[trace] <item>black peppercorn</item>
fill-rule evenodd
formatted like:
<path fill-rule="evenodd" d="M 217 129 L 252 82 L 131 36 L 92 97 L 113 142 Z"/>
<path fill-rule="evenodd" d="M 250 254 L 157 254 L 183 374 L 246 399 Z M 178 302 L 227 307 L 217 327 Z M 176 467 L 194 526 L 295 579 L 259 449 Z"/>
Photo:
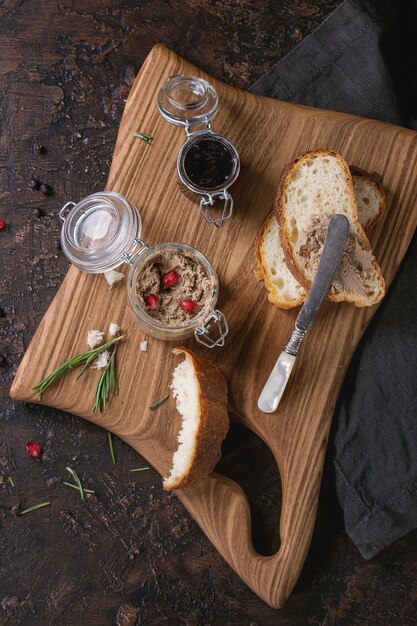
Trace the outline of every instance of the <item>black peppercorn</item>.
<path fill-rule="evenodd" d="M 43 194 L 48 195 L 52 195 L 52 187 L 46 183 L 42 183 L 40 186 L 40 190 Z"/>
<path fill-rule="evenodd" d="M 33 190 L 38 190 L 40 187 L 40 181 L 36 179 L 32 178 L 29 182 L 29 188 Z"/>
<path fill-rule="evenodd" d="M 35 208 L 33 211 L 33 215 L 37 218 L 41 218 L 44 214 L 44 212 L 39 208 Z"/>
<path fill-rule="evenodd" d="M 41 144 L 36 144 L 35 146 L 35 150 L 38 154 L 43 155 L 46 153 L 46 148 Z"/>
<path fill-rule="evenodd" d="M 6 315 L 6 314 L 3 308 L 1 306 L 0 309 L 0 318 L 4 318 Z"/>

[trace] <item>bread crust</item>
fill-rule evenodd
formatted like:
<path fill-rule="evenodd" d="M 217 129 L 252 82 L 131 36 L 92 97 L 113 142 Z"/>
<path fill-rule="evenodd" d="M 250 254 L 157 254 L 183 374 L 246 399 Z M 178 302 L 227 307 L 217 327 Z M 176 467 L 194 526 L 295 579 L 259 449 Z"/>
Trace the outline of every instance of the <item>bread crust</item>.
<path fill-rule="evenodd" d="M 380 218 L 384 212 L 386 207 L 386 195 L 381 183 L 382 179 L 381 175 L 376 172 L 368 172 L 356 166 L 352 165 L 349 167 L 352 177 L 359 177 L 367 181 L 368 185 L 374 189 L 379 199 L 379 211 L 372 218 L 361 226 L 366 229 L 374 226 L 374 225 Z"/>
<path fill-rule="evenodd" d="M 293 275 L 304 288 L 309 290 L 311 286 L 311 281 L 308 276 L 304 273 L 294 253 L 290 241 L 290 235 L 289 228 L 286 226 L 284 196 L 287 184 L 301 161 L 319 156 L 326 156 L 336 158 L 341 166 L 351 202 L 351 209 L 353 220 L 353 224 L 365 248 L 372 254 L 372 251 L 368 239 L 363 229 L 359 224 L 352 179 L 349 167 L 346 162 L 338 153 L 325 149 L 319 148 L 301 154 L 285 168 L 282 174 L 279 185 L 274 209 L 278 220 L 280 239 L 287 265 Z M 381 292 L 370 302 L 369 298 L 357 296 L 349 298 L 346 293 L 336 294 L 328 293 L 327 299 L 335 302 L 348 301 L 354 302 L 356 306 L 360 307 L 365 306 L 379 302 L 385 294 L 385 283 L 376 261 L 372 258 L 372 266 L 382 285 Z"/>
<path fill-rule="evenodd" d="M 266 232 L 270 226 L 271 221 L 277 219 L 273 208 L 265 220 L 256 240 L 256 262 L 255 275 L 258 280 L 263 280 L 268 292 L 268 300 L 278 308 L 287 310 L 303 304 L 305 298 L 301 296 L 290 301 L 284 299 L 279 297 L 275 286 L 268 278 L 267 269 L 261 251 L 262 242 Z"/>
<path fill-rule="evenodd" d="M 199 408 L 200 418 L 199 425 L 195 439 L 194 452 L 186 473 L 179 480 L 169 482 L 165 479 L 163 485 L 164 490 L 178 489 L 197 482 L 212 472 L 221 456 L 221 446 L 229 428 L 229 418 L 227 406 L 227 382 L 220 370 L 209 360 L 194 353 L 187 348 L 181 346 L 172 350 L 174 354 L 183 355 L 191 360 L 197 379 L 199 387 Z"/>

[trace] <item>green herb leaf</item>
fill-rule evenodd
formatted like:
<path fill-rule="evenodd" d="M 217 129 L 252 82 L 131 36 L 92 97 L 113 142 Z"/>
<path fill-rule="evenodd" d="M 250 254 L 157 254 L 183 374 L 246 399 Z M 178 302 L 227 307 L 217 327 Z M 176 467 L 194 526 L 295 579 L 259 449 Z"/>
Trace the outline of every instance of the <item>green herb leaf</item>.
<path fill-rule="evenodd" d="M 84 493 L 84 489 L 80 479 L 77 474 L 74 470 L 68 467 L 67 466 L 67 471 L 69 471 L 75 482 L 80 492 L 81 499 L 84 501 L 85 500 Z"/>
<path fill-rule="evenodd" d="M 195 272 L 196 270 L 196 265 L 194 262 L 192 265 L 192 271 Z"/>
<path fill-rule="evenodd" d="M 68 482 L 64 482 L 63 484 L 74 489 L 78 491 L 80 491 L 80 490 L 79 486 Z M 86 493 L 94 494 L 97 493 L 93 490 L 87 489 L 83 487 L 83 492 Z"/>
<path fill-rule="evenodd" d="M 139 472 L 151 469 L 148 467 L 143 467 L 141 468 L 136 468 L 128 470 L 131 472 Z"/>
<path fill-rule="evenodd" d="M 166 401 L 169 397 L 169 395 L 167 394 L 149 406 L 149 409 L 153 411 L 154 410 Z"/>
<path fill-rule="evenodd" d="M 103 352 L 110 347 L 114 345 L 122 339 L 125 335 L 121 335 L 108 342 L 90 351 L 87 351 L 76 356 L 70 359 L 55 369 L 44 379 L 37 384 L 33 389 L 39 394 L 40 400 L 48 388 L 73 369 L 80 366 L 83 366 L 78 378 L 79 378 L 88 366 Z"/>
<path fill-rule="evenodd" d="M 19 516 L 24 515 L 38 509 L 43 508 L 50 505 L 52 503 L 48 502 L 45 502 L 38 504 L 28 508 L 21 511 L 20 510 Z"/>
<path fill-rule="evenodd" d="M 107 433 L 108 437 L 108 442 L 110 450 L 112 461 L 115 466 L 116 463 L 116 458 L 113 441 L 112 433 L 110 432 Z"/>
<path fill-rule="evenodd" d="M 135 131 L 132 135 L 148 143 L 152 141 L 153 137 L 145 133 L 139 131 Z"/>
<path fill-rule="evenodd" d="M 9 476 L 7 479 L 10 485 L 14 488 L 15 486 L 14 480 L 13 480 L 12 476 Z"/>
<path fill-rule="evenodd" d="M 111 356 L 107 365 L 103 370 L 97 385 L 95 396 L 95 402 L 92 411 L 95 412 L 101 412 L 105 409 L 107 400 L 111 392 L 114 396 L 118 395 L 119 390 L 116 367 L 116 359 L 115 361 L 117 344 L 115 344 Z"/>

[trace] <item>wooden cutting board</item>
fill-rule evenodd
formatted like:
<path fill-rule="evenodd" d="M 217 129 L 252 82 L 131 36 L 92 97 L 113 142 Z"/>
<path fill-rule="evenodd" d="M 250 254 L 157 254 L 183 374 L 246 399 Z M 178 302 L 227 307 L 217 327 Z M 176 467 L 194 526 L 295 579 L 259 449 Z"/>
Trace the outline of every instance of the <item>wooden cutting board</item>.
<path fill-rule="evenodd" d="M 388 285 L 392 281 L 415 230 L 417 219 L 417 133 L 394 126 L 349 115 L 293 105 L 249 94 L 211 79 L 220 96 L 220 110 L 213 127 L 234 142 L 241 156 L 242 170 L 234 193 L 235 215 L 219 230 L 206 223 L 200 215 L 197 203 L 183 196 L 177 184 L 176 157 L 185 139 L 184 131 L 165 122 L 156 111 L 156 95 L 161 84 L 172 74 L 207 75 L 165 48 L 157 45 L 150 53 L 133 86 L 121 122 L 107 189 L 122 193 L 140 209 L 143 221 L 142 238 L 151 245 L 165 240 L 191 243 L 209 257 L 219 274 L 221 289 L 219 305 L 229 321 L 230 331 L 225 348 L 208 351 L 191 340 L 185 344 L 215 361 L 228 379 L 231 410 L 243 424 L 257 433 L 271 448 L 280 470 L 282 486 L 282 510 L 279 530 L 282 547 L 271 558 L 258 555 L 252 546 L 249 504 L 242 490 L 234 481 L 214 473 L 201 483 L 177 492 L 179 498 L 229 564 L 249 586 L 272 607 L 281 607 L 294 587 L 308 550 L 314 524 L 323 463 L 332 415 L 344 374 L 357 344 L 376 309 L 326 303 L 304 344 L 277 414 L 267 415 L 257 410 L 257 397 L 291 330 L 297 311 L 279 311 L 268 302 L 266 290 L 254 277 L 256 236 L 272 205 L 281 171 L 299 152 L 318 147 L 338 150 L 350 163 L 382 174 L 388 200 L 387 211 L 370 238 Z M 167 474 L 181 423 L 172 398 L 153 413 L 146 408 L 166 392 L 177 357 L 171 354 L 172 344 L 150 339 L 148 353 L 139 352 L 139 342 L 145 338 L 128 306 L 124 283 L 109 291 L 103 277 L 84 274 L 71 268 L 32 340 L 13 383 L 10 395 L 19 400 L 37 402 L 32 390 L 38 380 L 70 356 L 86 349 L 87 329 L 107 329 L 111 320 L 120 324 L 127 337 L 119 349 L 120 394 L 103 414 L 92 414 L 91 407 L 97 376 L 91 375 L 76 384 L 74 375 L 47 391 L 43 402 L 95 422 L 125 440 L 163 475 Z M 154 136 L 150 145 L 133 137 L 135 129 Z"/>

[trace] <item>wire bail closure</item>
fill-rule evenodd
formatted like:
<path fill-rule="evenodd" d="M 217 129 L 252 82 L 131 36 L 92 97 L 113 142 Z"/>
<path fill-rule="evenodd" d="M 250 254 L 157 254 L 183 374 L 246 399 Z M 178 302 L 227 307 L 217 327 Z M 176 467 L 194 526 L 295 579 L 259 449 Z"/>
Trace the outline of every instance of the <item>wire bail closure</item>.
<path fill-rule="evenodd" d="M 229 219 L 232 215 L 233 211 L 233 199 L 230 193 L 225 189 L 220 192 L 206 195 L 208 196 L 203 196 L 200 201 L 200 210 L 204 218 L 208 223 L 212 224 L 218 228 L 221 228 L 225 220 Z M 217 200 L 224 200 L 223 207 L 220 217 L 216 217 L 216 215 L 210 207 L 214 207 Z"/>
<path fill-rule="evenodd" d="M 59 216 L 61 220 L 61 221 L 65 222 L 66 218 L 66 213 L 69 213 L 76 205 L 76 203 L 72 201 L 68 201 L 61 209 L 59 212 Z"/>
<path fill-rule="evenodd" d="M 226 337 L 229 331 L 228 324 L 226 319 L 222 312 L 218 310 L 214 310 L 206 319 L 203 325 L 200 326 L 195 329 L 194 334 L 197 342 L 209 348 L 220 347 L 224 346 Z M 212 339 L 210 335 L 212 323 L 213 322 L 219 335 L 217 339 Z"/>
<path fill-rule="evenodd" d="M 139 255 L 143 252 L 149 247 L 144 241 L 136 237 L 133 241 L 131 249 L 127 251 L 122 254 L 121 258 L 127 265 L 131 266 L 138 255 Z"/>

